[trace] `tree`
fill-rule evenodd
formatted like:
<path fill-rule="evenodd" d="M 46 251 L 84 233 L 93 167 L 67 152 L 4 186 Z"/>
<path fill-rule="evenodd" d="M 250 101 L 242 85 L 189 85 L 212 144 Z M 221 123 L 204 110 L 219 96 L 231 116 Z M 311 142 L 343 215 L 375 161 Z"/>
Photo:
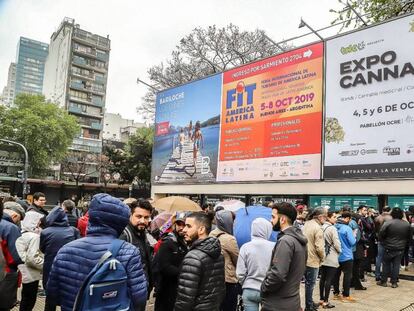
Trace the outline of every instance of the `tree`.
<path fill-rule="evenodd" d="M 58 105 L 46 101 L 44 96 L 39 95 L 19 94 L 15 100 L 14 106 L 10 108 L 1 108 L 0 115 L 0 137 L 16 141 L 23 144 L 28 150 L 31 175 L 41 177 L 52 163 L 57 163 L 63 159 L 73 139 L 79 131 L 79 127 L 76 118 L 70 115 L 63 109 L 58 107 Z"/>
<path fill-rule="evenodd" d="M 269 40 L 263 30 L 247 31 L 242 31 L 236 26 L 232 24 L 222 28 L 214 26 L 210 26 L 204 29 L 199 27 L 194 29 L 190 34 L 181 39 L 175 50 L 172 52 L 171 57 L 167 62 L 151 67 L 148 71 L 149 79 L 157 88 L 162 89 L 175 86 L 238 66 L 279 53 L 281 49 Z M 151 88 L 143 98 L 143 104 L 138 108 L 138 112 L 148 119 L 153 121 L 155 109 L 155 92 Z M 283 44 L 281 46 L 284 50 L 290 46 Z"/>
<path fill-rule="evenodd" d="M 383 21 L 393 17 L 409 13 L 414 11 L 414 0 L 348 0 L 350 6 L 352 6 L 359 14 L 363 16 L 364 20 L 369 23 L 375 23 Z M 332 8 L 331 12 L 337 13 L 337 18 L 331 23 L 338 23 L 336 22 L 346 21 L 343 25 L 341 29 L 349 27 L 357 28 L 363 25 L 362 22 L 351 9 L 342 10 L 333 10 Z M 337 0 L 346 7 L 347 5 L 347 0 Z"/>
<path fill-rule="evenodd" d="M 136 180 L 138 180 L 143 183 L 150 183 L 151 173 L 152 149 L 153 143 L 154 129 L 144 127 L 138 129 L 135 134 L 131 136 L 125 148 L 125 150 L 117 149 L 113 146 L 109 145 L 105 146 L 104 153 L 108 158 L 110 163 L 109 168 L 109 173 L 119 173 L 121 176 L 121 182 L 126 183 L 130 183 Z"/>

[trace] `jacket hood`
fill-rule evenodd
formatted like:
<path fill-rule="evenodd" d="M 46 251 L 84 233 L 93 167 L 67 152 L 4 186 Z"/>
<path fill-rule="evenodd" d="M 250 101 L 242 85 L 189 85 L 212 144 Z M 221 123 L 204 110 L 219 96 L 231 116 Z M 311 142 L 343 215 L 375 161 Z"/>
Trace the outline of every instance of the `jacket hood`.
<path fill-rule="evenodd" d="M 217 228 L 231 235 L 233 235 L 233 225 L 234 221 L 233 220 L 233 216 L 232 212 L 226 210 L 222 210 L 218 212 L 217 212 L 215 216 L 216 220 Z"/>
<path fill-rule="evenodd" d="M 26 213 L 25 217 L 21 222 L 21 226 L 22 232 L 33 232 L 37 233 L 39 232 L 39 228 L 40 220 L 45 216 L 41 214 L 33 211 L 30 211 Z"/>
<path fill-rule="evenodd" d="M 345 221 L 341 218 L 339 218 L 338 217 L 337 222 L 335 225 L 337 228 L 343 225 L 347 225 L 345 226 L 349 225 L 348 223 L 344 222 Z"/>
<path fill-rule="evenodd" d="M 202 240 L 198 240 L 194 242 L 191 248 L 193 249 L 197 249 L 205 253 L 214 259 L 217 259 L 221 254 L 221 246 L 220 242 L 217 238 L 211 237 L 206 237 L 208 238 Z"/>
<path fill-rule="evenodd" d="M 107 194 L 101 194 L 94 195 L 89 207 L 89 220 L 87 232 L 87 235 L 93 234 L 104 235 L 110 235 L 117 237 L 121 234 L 129 222 L 130 212 L 130 208 L 120 200 Z"/>
<path fill-rule="evenodd" d="M 63 227 L 65 226 L 69 226 L 68 218 L 67 218 L 66 214 L 63 209 L 59 206 L 55 206 L 50 212 L 46 218 L 46 225 L 47 227 L 54 226 L 59 226 Z"/>
<path fill-rule="evenodd" d="M 308 241 L 307 240 L 307 239 L 299 228 L 291 226 L 283 231 L 282 231 L 284 235 L 288 235 L 293 237 L 297 239 L 302 245 L 306 245 Z"/>
<path fill-rule="evenodd" d="M 257 218 L 253 220 L 251 227 L 251 237 L 254 238 L 261 238 L 267 240 L 269 240 L 273 230 L 271 223 L 267 220 L 263 218 Z"/>

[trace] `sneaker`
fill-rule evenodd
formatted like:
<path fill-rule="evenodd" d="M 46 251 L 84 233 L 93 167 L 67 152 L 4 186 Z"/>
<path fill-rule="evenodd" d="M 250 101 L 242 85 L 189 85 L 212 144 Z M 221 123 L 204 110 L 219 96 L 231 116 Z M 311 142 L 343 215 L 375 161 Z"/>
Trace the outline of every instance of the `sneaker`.
<path fill-rule="evenodd" d="M 387 282 L 378 281 L 376 284 L 379 286 L 386 287 L 387 287 Z"/>
<path fill-rule="evenodd" d="M 38 290 L 37 296 L 40 298 L 45 298 L 46 297 L 46 293 L 45 290 Z"/>
<path fill-rule="evenodd" d="M 354 297 L 349 296 L 345 297 L 347 296 L 343 296 L 341 300 L 343 302 L 349 302 L 353 303 L 356 302 L 356 299 L 352 298 Z"/>
<path fill-rule="evenodd" d="M 393 288 L 397 288 L 398 286 L 398 284 L 396 283 L 392 283 L 391 287 Z"/>
<path fill-rule="evenodd" d="M 342 298 L 343 297 L 339 294 L 334 294 L 333 296 L 333 300 L 341 300 Z"/>
<path fill-rule="evenodd" d="M 335 305 L 332 305 L 332 304 L 328 302 L 328 303 L 322 305 L 322 308 L 325 309 L 335 308 Z"/>

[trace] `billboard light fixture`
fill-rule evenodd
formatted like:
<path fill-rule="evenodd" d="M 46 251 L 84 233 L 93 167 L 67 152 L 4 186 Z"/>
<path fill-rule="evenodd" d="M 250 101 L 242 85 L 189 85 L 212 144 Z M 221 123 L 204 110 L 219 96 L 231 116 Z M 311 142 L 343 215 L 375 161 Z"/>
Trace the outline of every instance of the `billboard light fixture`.
<path fill-rule="evenodd" d="M 300 23 L 298 27 L 299 28 L 307 27 L 309 29 L 317 36 L 319 37 L 321 41 L 324 41 L 324 38 L 315 30 L 301 18 Z"/>
<path fill-rule="evenodd" d="M 157 92 L 161 91 L 159 89 L 140 79 L 138 77 L 137 79 L 137 84 L 141 83 L 145 85 L 155 91 Z"/>

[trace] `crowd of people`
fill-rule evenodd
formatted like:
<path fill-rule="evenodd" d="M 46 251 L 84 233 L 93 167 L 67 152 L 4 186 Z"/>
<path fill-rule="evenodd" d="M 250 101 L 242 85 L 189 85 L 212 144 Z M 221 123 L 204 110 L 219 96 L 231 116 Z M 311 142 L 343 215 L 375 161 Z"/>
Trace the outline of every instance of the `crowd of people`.
<path fill-rule="evenodd" d="M 378 286 L 398 288 L 400 267 L 407 268 L 413 256 L 414 206 L 406 213 L 399 208 L 383 207 L 381 215 L 361 204 L 355 213 L 348 205 L 337 212 L 320 206 L 310 210 L 302 203 L 295 206 L 286 202 L 269 204 L 271 219 L 258 217 L 251 222 L 251 240 L 240 246 L 233 231 L 236 214 L 220 207 L 213 211 L 206 206 L 198 212 L 175 212 L 159 227 L 152 231 L 150 225 L 156 213 L 149 200 L 129 198 L 123 201 L 106 194 L 96 194 L 83 211 L 79 211 L 72 200 L 66 200 L 48 212 L 45 208 L 46 195 L 40 192 L 33 194 L 33 204 L 11 198 L 0 201 L 0 311 L 9 310 L 19 303 L 20 311 L 33 310 L 39 291 L 40 280 L 45 293 L 45 310 L 56 310 L 57 305 L 63 310 L 144 310 L 152 294 L 155 298 L 154 311 L 216 310 L 237 311 L 301 310 L 300 284 L 305 283 L 305 311 L 335 308 L 333 300 L 349 303 L 356 301 L 350 290 L 368 290 L 363 284 L 368 275 L 375 277 Z M 319 301 L 314 301 L 314 290 L 319 278 Z M 17 302 L 17 288 L 21 286 L 21 301 Z M 273 231 L 279 232 L 276 241 L 271 238 Z"/>

